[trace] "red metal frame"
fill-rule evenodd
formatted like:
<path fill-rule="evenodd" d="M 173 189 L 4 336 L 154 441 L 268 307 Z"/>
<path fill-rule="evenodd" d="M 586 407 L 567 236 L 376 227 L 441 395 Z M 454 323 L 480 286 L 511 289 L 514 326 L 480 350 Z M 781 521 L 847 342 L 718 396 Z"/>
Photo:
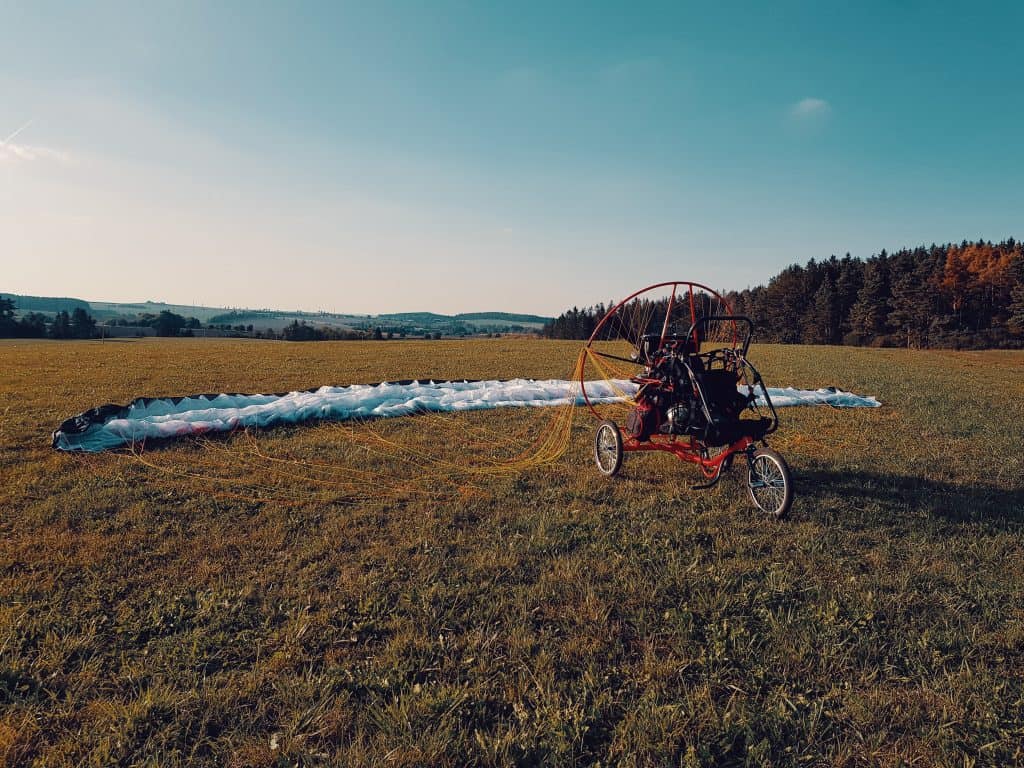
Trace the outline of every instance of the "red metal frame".
<path fill-rule="evenodd" d="M 681 440 L 677 436 L 661 435 L 651 435 L 646 442 L 640 442 L 636 438 L 624 436 L 623 443 L 623 452 L 665 452 L 670 453 L 680 460 L 698 465 L 706 478 L 713 478 L 720 472 L 722 463 L 733 454 L 746 451 L 755 442 L 749 437 L 745 436 L 713 457 L 705 458 L 700 455 L 702 446 L 693 436 Z"/>
<path fill-rule="evenodd" d="M 736 453 L 745 452 L 755 441 L 746 435 L 714 456 L 706 458 L 701 455 L 705 448 L 694 436 L 685 437 L 673 435 L 651 435 L 647 441 L 642 442 L 623 433 L 623 452 L 666 452 L 685 462 L 696 464 L 706 478 L 713 479 L 720 473 L 724 462 Z M 696 323 L 696 312 L 693 289 L 704 292 L 722 304 L 726 314 L 733 314 L 731 306 L 720 294 L 705 285 L 688 281 L 669 281 L 648 286 L 630 295 L 611 308 L 597 325 L 585 346 L 589 350 L 608 321 L 623 307 L 641 295 L 657 289 L 671 286 L 672 290 L 661 335 L 663 344 L 679 286 L 688 286 L 691 321 Z M 589 399 L 586 389 L 586 365 L 580 365 L 581 391 L 586 405 L 595 418 L 603 419 Z M 738 335 L 733 335 L 733 348 L 737 345 Z"/>
<path fill-rule="evenodd" d="M 691 318 L 695 320 L 695 312 L 693 291 L 694 287 L 705 292 L 721 303 L 726 310 L 726 314 L 733 314 L 731 306 L 718 292 L 702 284 L 689 281 L 668 281 L 660 283 L 653 284 L 635 292 L 622 300 L 609 310 L 596 326 L 585 346 L 585 350 L 589 350 L 610 318 L 614 316 L 621 308 L 642 294 L 661 288 L 672 286 L 672 296 L 666 315 L 666 324 L 663 330 L 663 338 L 678 286 L 684 285 L 689 287 L 689 298 Z M 580 379 L 581 391 L 585 404 L 593 416 L 599 420 L 603 419 L 591 402 L 587 393 L 585 380 L 586 364 L 580 366 Z M 738 340 L 738 333 L 734 333 L 733 348 Z M 735 331 L 735 321 L 733 325 Z"/>

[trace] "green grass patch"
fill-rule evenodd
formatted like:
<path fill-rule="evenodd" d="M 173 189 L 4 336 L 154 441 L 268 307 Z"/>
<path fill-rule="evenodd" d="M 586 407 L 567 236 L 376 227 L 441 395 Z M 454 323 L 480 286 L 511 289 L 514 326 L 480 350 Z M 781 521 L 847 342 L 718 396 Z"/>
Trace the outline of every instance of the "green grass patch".
<path fill-rule="evenodd" d="M 566 376 L 579 349 L 577 343 L 503 339 L 490 341 L 289 344 L 235 340 L 0 342 L 0 759 L 11 765 L 747 765 L 1007 765 L 1024 761 L 1024 496 L 1020 442 L 1024 417 L 1024 353 L 967 353 L 763 346 L 751 352 L 769 385 L 834 386 L 881 398 L 883 409 L 785 408 L 774 445 L 792 465 L 797 496 L 789 521 L 769 522 L 755 514 L 736 470 L 711 492 L 691 492 L 695 471 L 665 456 L 629 456 L 619 479 L 600 478 L 589 457 L 593 425 L 580 415 L 562 461 L 520 474 L 475 478 L 467 492 L 350 497 L 335 488 L 300 495 L 286 475 L 268 473 L 235 437 L 204 448 L 188 440 L 151 452 L 161 467 L 220 469 L 228 460 L 296 499 L 288 505 L 214 494 L 208 482 L 164 476 L 124 455 L 66 456 L 49 450 L 48 434 L 63 418 L 100 403 L 211 391 L 259 392 L 425 376 L 481 378 Z M 378 422 L 373 428 L 389 439 L 451 452 L 500 450 L 502 436 L 514 443 L 544 423 L 538 412 L 501 411 Z M 267 453 L 393 476 L 405 465 L 369 452 L 335 424 L 271 430 L 258 439 Z"/>

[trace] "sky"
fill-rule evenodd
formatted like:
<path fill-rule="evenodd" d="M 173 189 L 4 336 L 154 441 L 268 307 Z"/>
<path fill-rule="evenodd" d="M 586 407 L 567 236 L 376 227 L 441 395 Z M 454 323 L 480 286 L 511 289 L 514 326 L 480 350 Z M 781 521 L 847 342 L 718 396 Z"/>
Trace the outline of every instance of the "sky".
<path fill-rule="evenodd" d="M 652 282 L 687 279 L 736 290 L 765 282 L 784 266 L 834 254 L 866 257 L 880 250 L 969 239 L 1024 238 L 1024 67 L 1021 4 L 908 2 L 815 3 L 385 2 L 0 2 L 0 291 L 91 299 L 354 312 L 495 310 L 547 314 L 623 296 Z"/>

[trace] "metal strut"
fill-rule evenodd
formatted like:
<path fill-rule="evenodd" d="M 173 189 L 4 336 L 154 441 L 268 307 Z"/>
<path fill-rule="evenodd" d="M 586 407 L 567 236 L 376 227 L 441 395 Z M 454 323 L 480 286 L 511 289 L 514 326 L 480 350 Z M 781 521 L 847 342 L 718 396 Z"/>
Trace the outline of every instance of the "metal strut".
<path fill-rule="evenodd" d="M 690 490 L 704 490 L 712 488 L 717 485 L 721 478 L 723 473 L 721 466 L 718 472 L 711 481 L 705 484 L 699 484 L 690 486 Z"/>

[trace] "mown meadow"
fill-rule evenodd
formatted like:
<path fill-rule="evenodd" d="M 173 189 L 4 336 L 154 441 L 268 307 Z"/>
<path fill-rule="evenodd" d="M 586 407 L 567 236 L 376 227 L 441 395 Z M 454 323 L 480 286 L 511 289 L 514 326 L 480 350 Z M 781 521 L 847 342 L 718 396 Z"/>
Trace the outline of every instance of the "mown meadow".
<path fill-rule="evenodd" d="M 736 470 L 711 492 L 690 491 L 696 472 L 664 456 L 628 456 L 620 478 L 603 479 L 589 458 L 593 422 L 580 412 L 565 456 L 547 467 L 462 477 L 457 468 L 474 454 L 515 455 L 547 422 L 539 410 L 414 417 L 363 425 L 311 425 L 214 440 L 170 443 L 144 452 L 75 456 L 52 452 L 48 435 L 64 418 L 101 403 L 202 392 L 266 392 L 404 378 L 564 377 L 571 369 L 579 344 L 528 339 L 312 343 L 174 339 L 91 342 L 0 341 L 0 761 L 9 765 L 637 765 L 1006 765 L 1024 762 L 1024 353 L 915 351 L 764 345 L 750 353 L 770 385 L 835 386 L 880 398 L 880 409 L 789 408 L 772 443 L 790 461 L 798 494 L 789 520 L 767 521 L 755 513 Z"/>

